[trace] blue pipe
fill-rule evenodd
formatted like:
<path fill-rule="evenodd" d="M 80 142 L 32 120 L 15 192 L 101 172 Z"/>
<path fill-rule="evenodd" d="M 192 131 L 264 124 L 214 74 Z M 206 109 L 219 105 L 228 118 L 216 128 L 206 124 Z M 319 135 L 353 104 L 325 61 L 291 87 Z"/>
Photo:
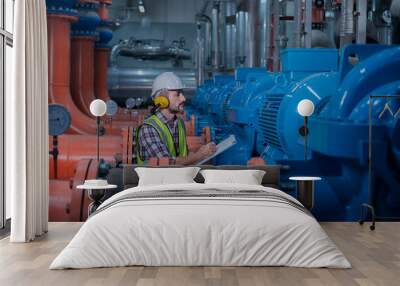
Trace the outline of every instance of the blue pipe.
<path fill-rule="evenodd" d="M 331 118 L 344 119 L 348 117 L 362 98 L 380 86 L 399 80 L 400 74 L 400 47 L 393 48 L 386 48 L 382 51 L 357 64 L 346 76 L 342 82 L 337 92 L 330 101 L 330 105 L 329 109 Z"/>

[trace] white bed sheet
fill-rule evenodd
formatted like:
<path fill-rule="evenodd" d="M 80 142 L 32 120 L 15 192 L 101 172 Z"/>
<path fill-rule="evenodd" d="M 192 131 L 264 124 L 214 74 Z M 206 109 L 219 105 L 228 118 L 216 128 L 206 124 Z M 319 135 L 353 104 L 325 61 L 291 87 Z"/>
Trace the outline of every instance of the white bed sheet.
<path fill-rule="evenodd" d="M 119 198 L 133 192 L 173 190 L 204 190 L 208 188 L 222 190 L 265 190 L 297 202 L 294 198 L 276 189 L 260 186 L 232 184 L 193 184 L 136 187 L 124 191 L 112 197 L 99 207 L 105 209 L 92 217 L 84 224 L 72 240 L 51 264 L 50 269 L 104 267 L 136 265 L 155 266 L 280 266 L 348 268 L 352 266 L 313 217 L 292 206 L 272 201 L 251 198 L 208 198 L 156 199 L 125 201 L 112 205 Z"/>

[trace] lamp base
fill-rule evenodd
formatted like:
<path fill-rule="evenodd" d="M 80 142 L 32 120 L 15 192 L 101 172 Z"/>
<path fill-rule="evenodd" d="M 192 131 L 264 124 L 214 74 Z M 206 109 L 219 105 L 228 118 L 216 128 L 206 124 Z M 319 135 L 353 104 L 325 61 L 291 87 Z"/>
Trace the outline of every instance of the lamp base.
<path fill-rule="evenodd" d="M 309 210 L 313 209 L 314 203 L 314 182 L 311 180 L 300 180 L 298 181 L 297 182 L 297 192 L 299 201 Z"/>

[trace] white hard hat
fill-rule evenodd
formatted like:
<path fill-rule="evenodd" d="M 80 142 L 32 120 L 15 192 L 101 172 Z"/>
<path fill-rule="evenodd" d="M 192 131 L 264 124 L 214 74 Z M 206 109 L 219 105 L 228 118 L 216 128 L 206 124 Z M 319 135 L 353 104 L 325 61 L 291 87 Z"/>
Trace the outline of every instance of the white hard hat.
<path fill-rule="evenodd" d="M 152 89 L 151 97 L 153 98 L 162 90 L 173 90 L 184 89 L 184 86 L 181 80 L 175 73 L 171 72 L 164 72 L 159 75 L 155 78 L 153 82 Z"/>

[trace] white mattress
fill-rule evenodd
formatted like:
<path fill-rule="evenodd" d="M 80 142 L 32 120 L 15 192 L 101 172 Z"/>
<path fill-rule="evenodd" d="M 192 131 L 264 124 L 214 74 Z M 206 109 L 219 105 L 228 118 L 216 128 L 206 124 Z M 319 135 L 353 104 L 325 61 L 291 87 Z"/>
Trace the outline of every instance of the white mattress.
<path fill-rule="evenodd" d="M 89 218 L 72 240 L 51 264 L 50 269 L 104 267 L 135 265 L 156 266 L 271 266 L 316 267 L 351 268 L 350 264 L 341 252 L 330 239 L 313 216 L 302 211 L 292 205 L 273 200 L 266 200 L 257 198 L 213 197 L 190 197 L 156 198 L 116 201 L 137 192 L 175 190 L 206 191 L 211 188 L 221 191 L 244 190 L 263 190 L 299 204 L 296 200 L 279 190 L 260 186 L 231 184 L 182 184 L 145 187 L 137 187 L 126 190 L 112 197 L 101 205 L 98 213 Z"/>

